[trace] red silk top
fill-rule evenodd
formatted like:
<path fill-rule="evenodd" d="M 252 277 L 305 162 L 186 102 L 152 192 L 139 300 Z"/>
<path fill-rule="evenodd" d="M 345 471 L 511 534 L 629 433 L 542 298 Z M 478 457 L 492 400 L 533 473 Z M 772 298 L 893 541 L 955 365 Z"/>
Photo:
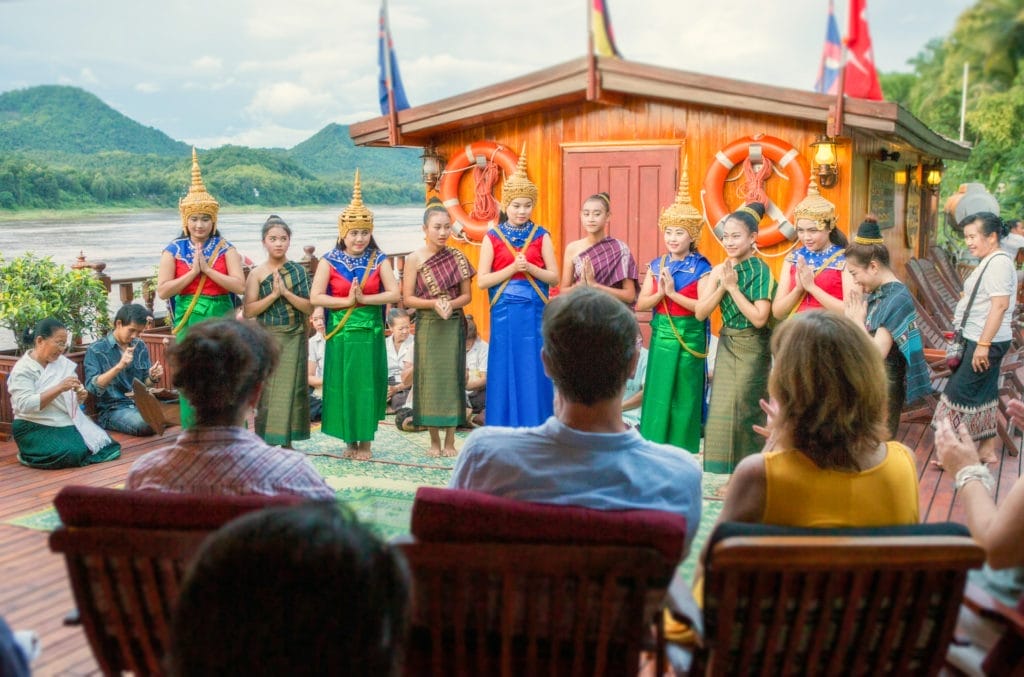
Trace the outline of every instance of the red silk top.
<path fill-rule="evenodd" d="M 492 265 L 492 271 L 498 271 L 513 264 L 516 256 L 497 235 L 489 230 L 487 234 L 491 241 L 494 254 Z M 545 268 L 542 251 L 543 241 L 543 236 L 536 236 L 526 247 L 524 252 L 528 262 L 541 268 Z M 510 279 L 526 279 L 526 274 L 518 272 Z"/>
<path fill-rule="evenodd" d="M 213 279 L 208 277 L 203 287 L 202 292 L 202 296 L 215 296 L 228 294 L 229 292 L 216 283 Z M 212 264 L 211 268 L 216 271 L 226 275 L 228 274 L 226 259 L 226 250 L 218 256 L 216 261 Z M 191 264 L 175 257 L 175 279 L 187 274 L 191 268 Z M 193 281 L 177 294 L 184 295 L 194 295 L 203 276 L 197 276 Z"/>
<path fill-rule="evenodd" d="M 337 271 L 335 267 L 331 266 L 329 279 L 327 289 L 328 294 L 334 297 L 348 297 L 352 286 L 352 281 Z M 382 292 L 382 286 L 379 266 L 372 271 L 371 273 L 363 286 L 363 294 L 370 295 Z"/>
<path fill-rule="evenodd" d="M 665 305 L 667 305 L 669 315 L 679 317 L 691 317 L 695 315 L 694 311 L 685 308 L 666 296 L 666 297 L 653 308 L 652 312 L 664 314 L 665 309 Z M 699 298 L 697 291 L 699 283 L 699 279 L 676 291 L 685 298 L 695 299 Z M 657 276 L 653 276 L 653 292 L 657 293 L 659 286 L 659 280 Z"/>
<path fill-rule="evenodd" d="M 843 291 L 842 270 L 834 268 L 826 268 L 815 276 L 815 284 L 827 293 L 839 300 L 843 300 Z M 822 309 L 822 305 L 815 297 L 806 293 L 795 312 L 802 312 L 815 309 Z M 791 290 L 796 284 L 796 266 L 790 266 L 790 278 Z"/>

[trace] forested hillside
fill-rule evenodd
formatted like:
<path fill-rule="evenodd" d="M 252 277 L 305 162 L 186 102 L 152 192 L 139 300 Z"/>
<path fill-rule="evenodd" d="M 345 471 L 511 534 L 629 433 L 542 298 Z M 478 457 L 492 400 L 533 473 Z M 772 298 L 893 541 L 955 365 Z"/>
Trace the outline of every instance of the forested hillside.
<path fill-rule="evenodd" d="M 174 207 L 187 190 L 190 164 L 190 147 L 155 129 L 140 124 L 115 111 L 92 94 L 74 87 L 42 86 L 0 94 L 0 209 L 69 209 L 109 206 Z M 423 190 L 419 177 L 419 161 L 416 149 L 354 148 L 345 126 L 332 124 L 292 149 L 255 149 L 232 145 L 199 152 L 207 186 L 223 204 L 287 206 L 345 203 L 350 197 L 355 168 L 362 169 L 364 198 L 375 204 L 400 204 L 422 202 Z"/>

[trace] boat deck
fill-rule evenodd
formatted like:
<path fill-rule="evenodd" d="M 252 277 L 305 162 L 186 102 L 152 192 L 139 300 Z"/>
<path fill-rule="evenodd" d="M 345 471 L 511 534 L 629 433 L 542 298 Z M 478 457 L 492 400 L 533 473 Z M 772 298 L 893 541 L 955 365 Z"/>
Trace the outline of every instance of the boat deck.
<path fill-rule="evenodd" d="M 0 443 L 0 596 L 0 612 L 14 629 L 35 629 L 42 639 L 42 654 L 33 666 L 35 674 L 41 676 L 99 674 L 81 627 L 64 627 L 63 618 L 74 606 L 63 559 L 49 551 L 46 532 L 5 524 L 13 518 L 47 509 L 61 487 L 68 484 L 114 487 L 122 484 L 132 461 L 167 440 L 156 438 L 137 438 L 115 435 L 122 444 L 122 457 L 115 461 L 89 467 L 54 471 L 42 471 L 21 466 L 16 459 L 16 447 L 12 441 Z M 910 423 L 901 426 L 900 437 L 915 453 L 920 476 L 920 501 L 922 521 L 965 521 L 963 509 L 955 500 L 951 480 L 929 464 L 934 455 L 933 434 L 926 423 Z M 1005 495 L 1021 473 L 1022 455 L 1012 456 L 1005 452 L 995 473 L 998 480 L 997 499 Z"/>

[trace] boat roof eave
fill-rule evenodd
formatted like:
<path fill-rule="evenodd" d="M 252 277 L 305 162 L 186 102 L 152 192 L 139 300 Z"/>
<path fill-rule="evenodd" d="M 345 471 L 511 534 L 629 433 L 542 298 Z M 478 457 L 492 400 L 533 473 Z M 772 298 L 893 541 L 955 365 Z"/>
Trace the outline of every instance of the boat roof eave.
<path fill-rule="evenodd" d="M 829 95 L 696 73 L 613 58 L 597 57 L 596 64 L 599 72 L 601 93 L 658 99 L 710 108 L 720 108 L 807 121 L 826 123 L 835 98 Z M 399 112 L 398 121 L 403 145 L 424 145 L 434 136 L 467 127 L 499 122 L 528 113 L 584 103 L 587 95 L 587 59 L 583 57 L 540 71 Z M 970 153 L 970 148 L 938 134 L 896 103 L 847 98 L 845 102 L 844 126 L 897 139 L 926 154 L 945 159 L 966 160 Z M 388 145 L 388 118 L 382 116 L 350 125 L 349 131 L 355 145 Z"/>

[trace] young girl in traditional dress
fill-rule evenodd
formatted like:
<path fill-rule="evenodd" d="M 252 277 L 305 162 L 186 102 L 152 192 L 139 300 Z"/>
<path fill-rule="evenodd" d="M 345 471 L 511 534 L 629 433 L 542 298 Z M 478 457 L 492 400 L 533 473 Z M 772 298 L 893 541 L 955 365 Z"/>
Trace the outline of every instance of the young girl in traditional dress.
<path fill-rule="evenodd" d="M 759 222 L 765 213 L 761 203 L 750 203 L 730 215 L 725 221 L 721 241 L 727 255 L 727 260 L 716 266 L 700 281 L 695 315 L 698 320 L 706 319 L 715 308 L 720 308 L 723 322 L 719 337 L 704 445 L 704 471 L 716 473 L 731 473 L 740 460 L 763 449 L 763 440 L 753 429 L 753 425 L 764 426 L 766 418 L 759 401 L 767 398 L 767 386 L 771 363 L 769 318 L 775 282 L 768 266 L 754 255 Z"/>
<path fill-rule="evenodd" d="M 261 240 L 268 254 L 268 260 L 250 272 L 246 282 L 244 314 L 250 318 L 254 317 L 276 341 L 280 350 L 277 368 L 264 384 L 255 420 L 255 432 L 269 444 L 291 448 L 292 441 L 309 439 L 310 426 L 308 376 L 308 343 L 306 339 L 307 316 L 313 311 L 309 300 L 310 282 L 304 266 L 286 259 L 291 237 L 290 227 L 278 216 L 272 215 L 266 220 L 261 232 Z"/>
<path fill-rule="evenodd" d="M 557 262 L 549 233 L 530 219 L 538 194 L 537 188 L 527 176 L 525 152 L 520 156 L 517 171 L 503 183 L 502 204 L 506 219 L 488 231 L 480 246 L 478 287 L 488 290 L 491 309 L 487 399 L 487 421 L 489 425 L 514 426 L 537 426 L 553 414 L 553 385 L 545 373 L 541 359 L 541 318 L 548 296 L 548 287 L 558 282 Z"/>
<path fill-rule="evenodd" d="M 589 286 L 605 291 L 627 304 L 632 305 L 636 299 L 638 274 L 636 261 L 626 244 L 607 233 L 610 216 L 610 196 L 603 192 L 587 198 L 582 205 L 580 219 L 587 236 L 565 246 L 560 293 L 564 293 L 579 285 Z"/>
<path fill-rule="evenodd" d="M 844 299 L 854 284 L 849 274 L 845 269 L 847 240 L 844 234 L 836 228 L 835 205 L 820 195 L 816 182 L 812 178 L 806 196 L 797 206 L 794 213 L 795 228 L 802 247 L 786 256 L 781 272 L 777 293 L 772 303 L 772 312 L 775 318 L 781 320 L 793 313 L 822 308 L 840 313 L 844 312 Z"/>
<path fill-rule="evenodd" d="M 406 306 L 417 309 L 417 336 L 414 346 L 413 390 L 415 394 L 413 408 L 413 425 L 427 427 L 430 438 L 429 456 L 455 456 L 454 439 L 455 426 L 466 424 L 465 322 L 462 308 L 471 301 L 470 281 L 475 272 L 463 253 L 446 245 L 451 232 L 451 219 L 446 209 L 440 205 L 429 207 L 424 214 L 425 246 L 411 253 L 406 259 L 406 275 L 403 280 L 403 301 Z M 444 432 L 443 448 L 440 436 L 442 428 Z"/>
<path fill-rule="evenodd" d="M 700 212 L 691 205 L 687 172 L 684 168 L 679 190 L 674 203 L 662 212 L 658 221 L 668 253 L 651 262 L 637 302 L 637 310 L 652 310 L 651 336 L 639 432 L 648 440 L 675 445 L 695 454 L 699 452 L 706 379 L 706 364 L 708 329 L 708 320 L 695 317 L 699 281 L 711 272 L 711 264 L 696 248 L 704 221 Z"/>
<path fill-rule="evenodd" d="M 235 309 L 231 294 L 243 294 L 245 285 L 241 259 L 235 247 L 217 232 L 217 219 L 219 204 L 207 190 L 202 179 L 195 149 L 192 149 L 192 180 L 188 195 L 180 200 L 179 207 L 182 219 L 183 235 L 172 242 L 162 252 L 158 273 L 157 295 L 168 301 L 173 332 L 179 341 L 185 337 L 188 327 L 204 320 L 229 314 Z M 182 428 L 191 427 L 195 420 L 194 410 L 183 396 L 180 400 Z"/>
<path fill-rule="evenodd" d="M 400 292 L 387 256 L 380 250 L 372 236 L 373 216 L 362 200 L 359 173 L 357 169 L 351 203 L 339 216 L 339 239 L 335 248 L 323 256 L 315 274 L 310 297 L 313 305 L 325 307 L 326 335 L 322 424 L 322 432 L 346 441 L 345 459 L 369 460 L 378 422 L 385 417 L 387 390 L 387 364 L 384 341 L 382 306 L 400 301 Z"/>

